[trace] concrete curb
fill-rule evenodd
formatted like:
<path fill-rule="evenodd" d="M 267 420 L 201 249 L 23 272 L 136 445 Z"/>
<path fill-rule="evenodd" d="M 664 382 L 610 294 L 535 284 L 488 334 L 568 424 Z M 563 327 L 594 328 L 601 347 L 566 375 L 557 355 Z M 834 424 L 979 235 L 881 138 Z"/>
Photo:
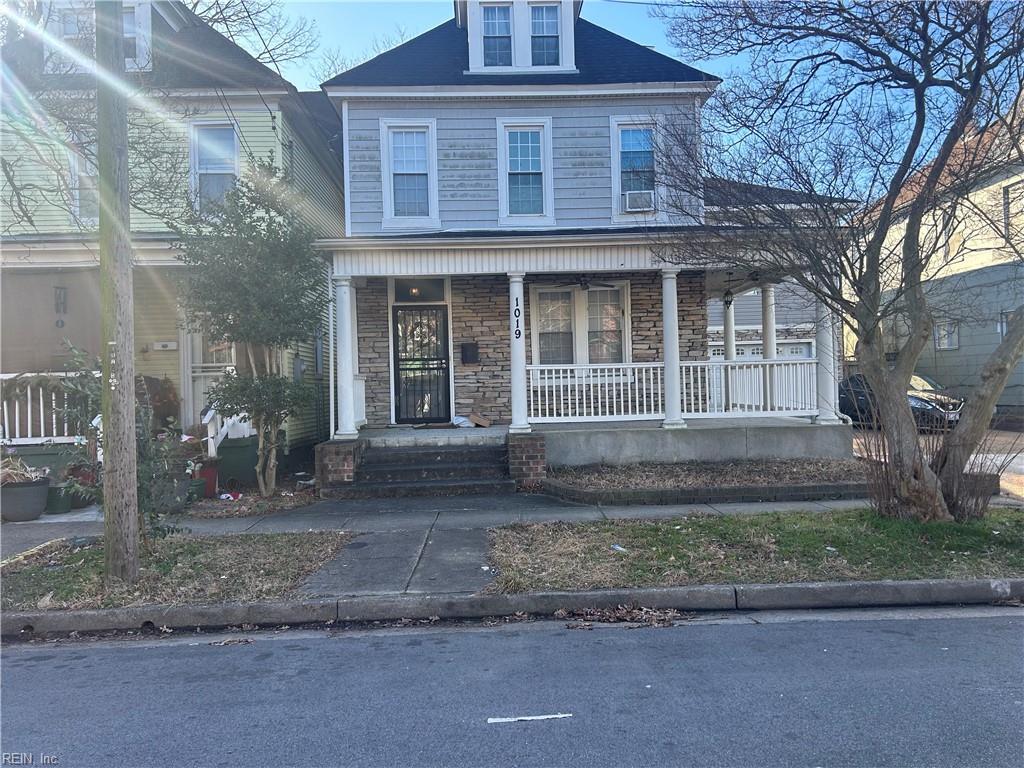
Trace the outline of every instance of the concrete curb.
<path fill-rule="evenodd" d="M 709 504 L 763 502 L 791 502 L 864 499 L 868 498 L 868 486 L 866 482 L 847 482 L 825 483 L 813 486 L 744 486 L 688 489 L 684 488 L 650 489 L 627 488 L 623 489 L 596 489 L 582 488 L 557 480 L 548 478 L 540 482 L 541 492 L 564 500 L 598 506 L 639 505 Z"/>
<path fill-rule="evenodd" d="M 4 637 L 139 630 L 144 628 L 209 629 L 246 624 L 268 626 L 431 618 L 462 619 L 508 616 L 520 613 L 551 615 L 559 610 L 572 611 L 628 605 L 687 611 L 712 611 L 984 604 L 1024 598 L 1024 579 L 958 580 L 934 580 L 911 581 L 831 582 L 755 585 L 719 585 L 642 589 L 624 589 L 578 592 L 549 592 L 503 595 L 390 595 L 256 603 L 235 603 L 195 606 L 147 606 L 97 610 L 6 612 L 0 630 Z"/>

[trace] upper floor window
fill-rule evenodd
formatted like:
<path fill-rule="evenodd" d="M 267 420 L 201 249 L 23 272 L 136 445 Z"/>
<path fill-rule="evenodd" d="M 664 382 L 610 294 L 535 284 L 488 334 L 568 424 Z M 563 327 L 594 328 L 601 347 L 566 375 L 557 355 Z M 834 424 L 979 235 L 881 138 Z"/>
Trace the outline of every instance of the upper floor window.
<path fill-rule="evenodd" d="M 72 208 L 75 219 L 80 223 L 87 226 L 94 225 L 99 221 L 99 196 L 98 175 L 95 165 L 82 155 L 77 153 L 70 154 L 71 184 L 70 188 Z"/>
<path fill-rule="evenodd" d="M 485 66 L 512 66 L 512 34 L 511 5 L 489 5 L 482 7 L 483 37 L 483 57 Z"/>
<path fill-rule="evenodd" d="M 499 167 L 503 169 L 505 178 L 499 181 L 499 198 L 500 216 L 503 222 L 509 224 L 547 224 L 553 221 L 553 188 L 551 170 L 550 119 L 543 119 L 535 124 L 531 122 L 504 121 L 499 119 Z"/>
<path fill-rule="evenodd" d="M 1005 239 L 1009 241 L 1019 234 L 1024 226 L 1024 180 L 1002 187 L 1002 233 Z"/>
<path fill-rule="evenodd" d="M 74 49 L 84 57 L 91 60 L 95 58 L 95 4 L 83 2 L 74 3 L 67 0 L 55 0 L 47 29 L 68 48 Z M 128 71 L 149 69 L 151 8 L 149 2 L 124 3 L 122 11 L 122 28 L 124 45 L 125 67 Z M 56 46 L 47 53 L 46 72 L 59 73 L 82 69 L 85 64 L 70 51 Z"/>
<path fill-rule="evenodd" d="M 383 201 L 384 205 L 384 225 L 399 228 L 439 227 L 436 185 L 436 156 L 433 121 L 381 120 L 381 129 Z"/>
<path fill-rule="evenodd" d="M 537 66 L 557 66 L 559 62 L 559 24 L 560 8 L 556 5 L 533 5 L 531 9 L 531 43 L 532 65 Z"/>
<path fill-rule="evenodd" d="M 631 126 L 619 128 L 620 212 L 631 213 L 653 211 L 655 207 L 655 167 L 653 127 L 648 127 Z"/>
<path fill-rule="evenodd" d="M 196 200 L 200 211 L 208 209 L 211 204 L 217 205 L 222 204 L 226 194 L 235 184 L 238 173 L 238 150 L 234 126 L 229 123 L 195 124 L 193 138 L 193 170 Z"/>
<path fill-rule="evenodd" d="M 936 350 L 955 350 L 959 348 L 959 323 L 951 321 L 937 322 L 934 329 L 935 340 L 934 341 Z"/>

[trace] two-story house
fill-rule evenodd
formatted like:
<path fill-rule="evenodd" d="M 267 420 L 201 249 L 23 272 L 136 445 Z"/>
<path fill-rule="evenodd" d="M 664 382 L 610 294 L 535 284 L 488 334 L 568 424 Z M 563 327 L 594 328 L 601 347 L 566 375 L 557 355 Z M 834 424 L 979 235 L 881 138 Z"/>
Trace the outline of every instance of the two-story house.
<path fill-rule="evenodd" d="M 337 116 L 322 92 L 303 93 L 189 11 L 185 4 L 171 1 L 133 2 L 124 3 L 132 185 L 131 231 L 135 262 L 134 279 L 136 370 L 159 395 L 160 407 L 187 428 L 199 423 L 209 385 L 237 362 L 231 345 L 214 344 L 183 327 L 177 303 L 179 264 L 167 222 L 193 202 L 200 206 L 219 198 L 254 162 L 272 159 L 303 193 L 304 210 L 324 238 L 343 234 L 340 157 L 330 148 L 339 128 Z M 80 136 L 74 122 L 54 111 L 87 107 L 92 101 L 91 51 L 94 10 L 90 3 L 57 0 L 43 4 L 38 29 L 4 49 L 4 117 L 0 136 L 6 176 L 0 186 L 2 233 L 2 373 L 5 381 L 18 374 L 30 385 L 4 395 L 2 439 L 21 443 L 70 440 L 55 390 L 25 374 L 60 374 L 67 360 L 67 342 L 96 355 L 100 338 L 96 171 L 84 146 L 95 126 L 86 119 Z M 310 444 L 326 436 L 328 410 L 322 341 L 312 338 L 291 353 L 284 369 L 322 385 L 318 404 L 288 420 L 287 446 Z"/>
<path fill-rule="evenodd" d="M 456 0 L 453 19 L 323 83 L 342 120 L 346 236 L 321 243 L 332 257 L 336 312 L 332 343 L 332 442 L 324 445 L 319 470 L 325 485 L 359 478 L 357 442 L 395 446 L 402 431 L 378 427 L 443 424 L 476 414 L 501 427 L 493 439 L 507 442 L 514 477 L 528 480 L 545 452 L 548 464 L 847 454 L 851 437 L 835 415 L 835 344 L 825 322 L 818 323 L 817 359 L 777 359 L 770 285 L 764 313 L 770 350 L 763 360 L 709 359 L 707 300 L 756 287 L 758 278 L 664 262 L 652 248 L 652 233 L 697 231 L 705 213 L 701 196 L 668 202 L 658 174 L 667 134 L 700 141 L 701 108 L 720 80 L 581 18 L 581 1 Z M 411 442 L 444 440 L 442 431 L 409 432 Z M 736 334 L 732 312 L 727 312 L 726 333 Z"/>

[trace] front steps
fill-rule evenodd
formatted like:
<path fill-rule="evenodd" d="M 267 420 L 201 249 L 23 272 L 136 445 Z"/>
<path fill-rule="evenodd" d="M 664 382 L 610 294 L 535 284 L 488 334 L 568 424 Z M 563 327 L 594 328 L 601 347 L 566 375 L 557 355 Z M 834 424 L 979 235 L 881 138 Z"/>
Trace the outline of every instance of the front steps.
<path fill-rule="evenodd" d="M 515 491 L 515 482 L 509 478 L 506 446 L 493 440 L 481 441 L 475 444 L 460 441 L 453 444 L 382 444 L 371 438 L 356 469 L 354 482 L 334 485 L 324 489 L 324 495 L 333 498 L 359 498 L 441 496 L 510 493 Z"/>

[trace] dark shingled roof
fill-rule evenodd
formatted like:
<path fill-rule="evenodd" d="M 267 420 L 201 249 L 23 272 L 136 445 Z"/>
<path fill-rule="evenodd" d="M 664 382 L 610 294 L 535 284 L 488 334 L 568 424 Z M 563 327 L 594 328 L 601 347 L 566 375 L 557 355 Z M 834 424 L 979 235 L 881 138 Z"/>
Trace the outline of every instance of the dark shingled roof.
<path fill-rule="evenodd" d="M 458 27 L 453 19 L 325 82 L 323 86 L 389 87 L 492 85 L 581 85 L 660 82 L 719 82 L 719 78 L 700 71 L 651 49 L 622 37 L 581 18 L 575 24 L 575 62 L 578 73 L 501 74 L 497 75 L 465 74 L 469 62 L 467 30 Z"/>
<path fill-rule="evenodd" d="M 815 198 L 805 192 L 782 188 L 748 183 L 708 176 L 704 181 L 704 202 L 706 206 L 717 207 L 738 207 L 760 205 L 800 205 L 813 202 Z"/>

